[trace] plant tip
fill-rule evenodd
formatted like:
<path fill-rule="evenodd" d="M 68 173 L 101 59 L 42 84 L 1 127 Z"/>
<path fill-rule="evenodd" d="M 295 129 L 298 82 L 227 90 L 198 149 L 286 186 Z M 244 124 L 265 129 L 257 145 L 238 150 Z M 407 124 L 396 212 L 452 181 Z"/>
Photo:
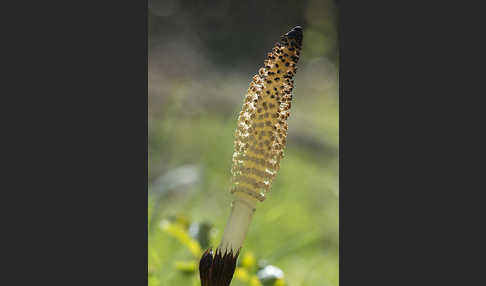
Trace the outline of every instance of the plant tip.
<path fill-rule="evenodd" d="M 296 40 L 299 45 L 303 44 L 302 43 L 303 35 L 302 29 L 303 30 L 301 26 L 299 25 L 297 26 L 296 26 L 291 30 L 284 35 L 290 39 L 292 38 Z"/>

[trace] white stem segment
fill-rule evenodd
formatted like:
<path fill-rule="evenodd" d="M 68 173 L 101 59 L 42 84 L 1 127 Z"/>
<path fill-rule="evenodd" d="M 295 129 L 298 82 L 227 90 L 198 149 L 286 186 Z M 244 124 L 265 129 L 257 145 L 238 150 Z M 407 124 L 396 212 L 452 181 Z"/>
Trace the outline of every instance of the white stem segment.
<path fill-rule="evenodd" d="M 231 249 L 234 255 L 241 247 L 245 238 L 247 231 L 254 213 L 256 204 L 256 200 L 247 196 L 235 194 L 235 199 L 232 203 L 232 210 L 224 232 L 223 237 L 221 243 L 219 247 L 222 253 L 229 252 Z"/>

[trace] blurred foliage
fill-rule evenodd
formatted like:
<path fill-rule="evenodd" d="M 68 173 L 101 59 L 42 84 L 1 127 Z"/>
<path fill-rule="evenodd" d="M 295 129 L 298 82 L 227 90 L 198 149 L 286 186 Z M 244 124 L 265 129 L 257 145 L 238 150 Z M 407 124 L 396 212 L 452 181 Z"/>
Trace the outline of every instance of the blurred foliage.
<path fill-rule="evenodd" d="M 217 247 L 230 212 L 231 195 L 229 194 L 234 134 L 238 114 L 251 78 L 263 64 L 263 59 L 281 35 L 297 24 L 304 26 L 304 40 L 301 60 L 298 65 L 289 128 L 288 144 L 280 169 L 266 200 L 258 205 L 240 256 L 239 267 L 232 285 L 263 285 L 265 273 L 280 273 L 271 268 L 262 272 L 267 265 L 275 266 L 283 272 L 286 285 L 339 285 L 338 230 L 338 154 L 339 134 L 338 57 L 336 19 L 336 4 L 332 1 L 184 1 L 164 1 L 150 0 L 149 5 L 149 135 L 148 141 L 149 179 L 149 286 L 200 285 L 197 270 L 198 255 L 208 246 Z"/>
<path fill-rule="evenodd" d="M 187 221 L 185 217 L 168 220 L 163 220 L 160 227 L 171 236 L 181 243 L 193 256 L 192 260 L 180 261 L 174 261 L 175 269 L 180 272 L 183 276 L 190 277 L 193 284 L 199 284 L 198 280 L 199 274 L 198 270 L 199 260 L 202 254 L 201 244 L 205 240 L 200 238 L 210 235 L 211 227 L 199 228 L 191 234 L 190 228 L 185 222 Z M 256 258 L 252 252 L 244 252 L 240 257 L 235 272 L 233 285 L 271 286 L 282 286 L 286 285 L 283 271 L 277 267 L 272 265 L 267 265 L 265 261 L 260 262 L 257 268 Z M 190 227 L 195 226 L 204 225 L 209 226 L 205 223 L 192 223 Z M 206 235 L 200 235 L 202 231 Z"/>

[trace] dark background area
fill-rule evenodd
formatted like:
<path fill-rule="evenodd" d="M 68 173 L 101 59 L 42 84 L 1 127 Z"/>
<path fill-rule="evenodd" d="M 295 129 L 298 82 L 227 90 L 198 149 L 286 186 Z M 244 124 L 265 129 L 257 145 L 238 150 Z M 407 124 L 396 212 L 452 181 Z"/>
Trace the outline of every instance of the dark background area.
<path fill-rule="evenodd" d="M 3 177 L 4 247 L 3 258 L 8 263 L 3 280 L 39 283 L 82 285 L 145 285 L 147 278 L 147 164 L 146 147 L 147 133 L 146 2 L 86 1 L 72 8 L 69 3 L 56 3 L 48 2 L 5 2 L 4 69 L 8 71 L 3 87 L 3 142 L 5 173 Z M 339 235 L 340 283 L 351 286 L 369 282 L 375 285 L 456 284 L 484 284 L 481 260 L 484 254 L 482 227 L 483 212 L 481 162 L 483 155 L 481 96 L 475 96 L 482 90 L 481 71 L 477 69 L 483 57 L 481 14 L 484 10 L 467 3 L 429 3 L 422 2 L 358 1 L 347 7 L 341 3 L 340 34 L 340 145 L 340 230 Z M 59 13 L 61 7 L 70 13 Z"/>
<path fill-rule="evenodd" d="M 307 47 L 305 57 L 309 59 L 318 56 L 324 56 L 336 63 L 338 59 L 337 38 L 337 8 L 335 2 L 330 0 L 284 1 L 202 1 L 150 0 L 148 13 L 149 19 L 148 27 L 149 31 L 149 62 L 152 68 L 169 70 L 175 74 L 184 73 L 196 74 L 205 70 L 189 60 L 193 53 L 200 55 L 220 69 L 227 69 L 232 70 L 235 66 L 246 68 L 241 72 L 253 72 L 255 66 L 261 65 L 266 53 L 276 40 L 268 35 L 278 35 L 294 26 L 299 25 L 303 26 L 306 32 L 305 43 Z M 173 58 L 174 54 L 178 54 L 184 58 Z"/>

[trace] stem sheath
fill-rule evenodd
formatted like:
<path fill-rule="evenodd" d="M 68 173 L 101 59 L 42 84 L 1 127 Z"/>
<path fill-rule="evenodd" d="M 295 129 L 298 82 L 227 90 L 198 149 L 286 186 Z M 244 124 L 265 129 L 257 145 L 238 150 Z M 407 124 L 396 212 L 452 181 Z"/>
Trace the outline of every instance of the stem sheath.
<path fill-rule="evenodd" d="M 231 213 L 226 226 L 221 243 L 219 247 L 223 252 L 228 252 L 231 250 L 235 254 L 241 247 L 245 238 L 247 231 L 254 213 L 255 212 L 256 200 L 241 195 L 235 194 L 235 199 L 232 203 L 232 208 Z"/>

